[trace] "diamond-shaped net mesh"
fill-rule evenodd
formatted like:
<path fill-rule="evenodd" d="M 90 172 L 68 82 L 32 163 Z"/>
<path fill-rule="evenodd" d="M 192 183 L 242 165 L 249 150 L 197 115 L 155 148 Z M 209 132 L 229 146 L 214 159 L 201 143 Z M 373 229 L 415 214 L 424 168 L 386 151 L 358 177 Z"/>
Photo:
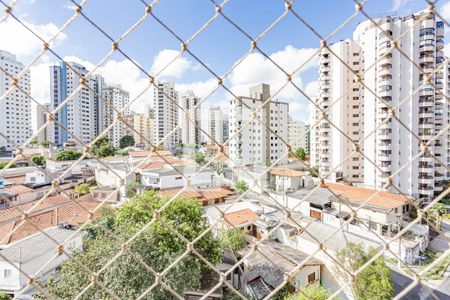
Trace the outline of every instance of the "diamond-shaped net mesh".
<path fill-rule="evenodd" d="M 50 35 L 44 36 L 17 11 L 21 1 L 1 2 L 4 8 L 0 26 L 13 22 L 42 45 L 26 65 L 15 69 L 7 64 L 1 64 L 2 110 L 26 101 L 46 116 L 31 135 L 30 120 L 18 120 L 11 111 L 0 111 L 6 122 L 0 133 L 5 152 L 14 152 L 0 171 L 2 181 L 0 288 L 15 298 L 76 299 L 286 299 L 291 294 L 300 299 L 349 298 L 367 299 L 376 294 L 380 299 L 422 296 L 437 299 L 447 299 L 449 259 L 448 203 L 450 112 L 447 91 L 450 81 L 449 65 L 444 53 L 444 27 L 450 26 L 433 1 L 423 2 L 423 11 L 404 17 L 373 17 L 366 9 L 369 1 L 353 2 L 355 9 L 328 35 L 319 32 L 302 12 L 302 4 L 295 1 L 275 1 L 268 6 L 281 11 L 278 17 L 259 33 L 253 34 L 226 9 L 236 1 L 210 2 L 211 16 L 187 38 L 177 32 L 172 19 L 159 12 L 160 2 L 133 1 L 128 4 L 141 12 L 116 39 L 89 11 L 89 1 L 71 1 L 72 15 Z M 128 47 L 127 38 L 150 24 L 181 45 L 178 53 L 151 71 L 141 65 Z M 281 62 L 263 48 L 270 36 L 287 18 L 292 25 L 304 27 L 319 45 L 300 61 Z M 91 32 L 111 45 L 95 66 L 87 68 L 64 57 L 55 42 L 83 21 Z M 226 70 L 216 70 L 196 43 L 219 22 L 249 45 Z M 236 92 L 229 79 L 255 53 L 262 56 L 285 80 L 271 92 L 263 85 L 251 90 L 250 98 Z M 163 81 L 165 71 L 187 57 L 210 76 L 204 97 L 178 95 L 175 85 Z M 132 97 L 118 86 L 107 87 L 97 72 L 117 54 L 145 79 Z M 51 105 L 43 105 L 30 94 L 30 71 L 49 55 L 62 63 L 50 69 Z M 287 89 L 311 107 L 311 123 L 293 140 L 288 134 L 288 104 L 279 100 Z M 229 129 L 215 123 L 212 108 L 206 117 L 202 105 L 210 104 L 218 93 L 225 93 L 229 109 Z M 319 64 L 318 86 L 314 98 L 295 77 L 312 64 Z M 153 91 L 153 115 L 131 114 L 131 109 L 147 103 L 141 102 Z M 351 39 L 334 43 L 343 29 L 356 23 L 360 21 Z M 294 148 L 308 138 L 309 160 Z M 389 280 L 388 291 L 376 290 L 374 281 Z M 321 285 L 327 290 L 321 298 L 307 289 Z M 124 135 L 133 136 L 133 143 L 122 146 Z M 331 3 L 316 10 L 331 9 L 339 3 Z M 282 33 L 293 41 L 302 37 Z M 116 150 L 134 144 L 139 147 Z"/>

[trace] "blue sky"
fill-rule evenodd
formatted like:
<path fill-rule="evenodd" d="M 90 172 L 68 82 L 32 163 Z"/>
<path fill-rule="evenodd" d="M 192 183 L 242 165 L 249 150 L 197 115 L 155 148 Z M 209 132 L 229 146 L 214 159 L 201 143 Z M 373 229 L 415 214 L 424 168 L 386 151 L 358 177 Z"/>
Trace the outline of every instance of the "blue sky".
<path fill-rule="evenodd" d="M 319 38 L 290 13 L 257 43 L 261 49 L 284 68 L 292 71 L 311 56 L 320 45 Z M 218 74 L 222 74 L 249 50 L 250 41 L 224 18 L 220 16 L 188 46 L 191 51 Z M 150 16 L 120 44 L 121 49 L 144 69 L 152 74 L 180 50 L 180 43 Z M 111 48 L 109 40 L 82 17 L 78 17 L 54 44 L 53 49 L 63 58 L 84 63 L 88 68 L 99 62 Z M 214 15 L 215 10 L 210 1 L 161 0 L 154 7 L 154 14 L 166 24 L 185 41 Z M 85 5 L 84 13 L 115 40 L 144 15 L 145 8 L 141 1 L 135 0 L 120 1 L 116 0 L 91 0 Z M 223 12 L 253 37 L 257 36 L 284 12 L 283 0 L 231 0 L 224 7 Z M 22 0 L 13 11 L 47 39 L 62 26 L 73 13 L 73 4 L 59 0 Z M 294 10 L 323 36 L 329 35 L 355 11 L 354 2 L 349 0 L 299 0 L 293 6 Z M 238 94 L 246 94 L 249 86 L 262 81 L 273 84 L 272 90 L 276 90 L 285 81 L 283 74 L 258 52 L 249 56 L 224 83 Z M 184 53 L 160 79 L 175 81 L 181 94 L 189 88 L 204 98 L 214 87 L 215 82 L 209 72 L 188 54 Z M 132 97 L 147 85 L 145 75 L 140 72 L 120 54 L 116 52 L 99 71 L 110 84 L 121 84 L 123 88 L 130 90 Z M 0 48 L 13 52 L 26 64 L 40 51 L 40 44 L 10 18 L 6 23 L 0 25 L 0 35 L 4 37 L 0 43 Z M 369 15 L 387 14 L 395 10 L 400 16 L 426 8 L 425 0 L 371 0 L 363 7 Z M 44 55 L 32 68 L 32 93 L 41 102 L 48 102 L 48 66 L 58 60 L 51 55 Z M 308 102 L 298 92 L 291 88 L 280 93 L 278 99 L 291 102 L 291 112 L 295 119 L 308 120 Z M 294 80 L 312 95 L 317 74 L 316 60 L 312 59 Z M 357 23 L 366 18 L 359 14 L 339 31 L 329 42 L 351 37 L 352 32 Z M 221 89 L 205 102 L 204 107 L 217 104 L 224 106 L 232 96 Z M 132 104 L 132 108 L 139 111 L 151 100 L 151 92 Z M 440 7 L 449 1 L 441 1 Z"/>

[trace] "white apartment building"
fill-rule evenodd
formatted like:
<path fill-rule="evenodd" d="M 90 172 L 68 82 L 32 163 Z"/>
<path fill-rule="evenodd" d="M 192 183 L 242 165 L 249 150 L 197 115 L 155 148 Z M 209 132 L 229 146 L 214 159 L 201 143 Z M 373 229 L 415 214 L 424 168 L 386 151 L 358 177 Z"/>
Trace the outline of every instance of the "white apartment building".
<path fill-rule="evenodd" d="M 226 142 L 229 138 L 229 116 L 226 112 L 224 115 L 223 113 L 223 126 L 222 124 L 223 130 L 223 137 L 222 135 L 223 142 Z"/>
<path fill-rule="evenodd" d="M 345 180 L 362 182 L 368 186 L 380 188 L 386 184 L 388 177 L 403 166 L 401 172 L 392 178 L 392 183 L 407 195 L 414 197 L 429 198 L 443 190 L 442 181 L 449 177 L 444 168 L 428 155 L 424 155 L 410 164 L 409 161 L 421 151 L 416 135 L 426 143 L 440 130 L 449 124 L 448 116 L 449 108 L 440 93 L 445 93 L 444 87 L 448 86 L 448 67 L 442 69 L 444 60 L 444 23 L 435 19 L 434 15 L 426 16 L 424 11 L 403 18 L 397 17 L 385 17 L 377 20 L 381 29 L 369 21 L 359 23 L 353 34 L 353 40 L 342 41 L 331 46 L 333 51 L 345 62 L 356 71 L 364 70 L 363 77 L 366 88 L 355 82 L 355 78 L 341 62 L 325 49 L 320 55 L 320 77 L 319 104 L 323 110 L 332 102 L 340 99 L 331 109 L 328 116 L 333 123 L 345 132 L 354 140 L 360 140 L 366 135 L 362 148 L 366 158 L 354 157 L 343 164 L 339 165 L 353 148 L 353 144 L 325 121 L 319 128 L 319 146 L 313 151 L 318 151 L 320 171 L 328 171 L 336 167 Z M 430 148 L 433 154 L 445 161 L 448 159 L 448 134 L 436 139 Z M 386 124 L 382 123 L 390 114 L 389 107 L 401 104 L 394 112 L 404 125 L 394 119 L 389 120 Z M 397 45 L 412 61 L 396 50 L 391 48 L 391 40 L 398 40 Z M 431 79 L 438 90 L 426 82 L 424 74 L 434 73 Z M 420 65 L 422 71 L 414 65 Z"/>
<path fill-rule="evenodd" d="M 103 99 L 106 103 L 102 107 L 102 113 L 100 118 L 101 120 L 103 130 L 104 129 L 111 125 L 117 118 L 117 113 L 122 112 L 122 115 L 128 115 L 129 113 L 128 105 L 129 101 L 129 93 L 118 86 L 117 87 L 111 86 L 107 86 L 102 88 L 102 95 Z M 119 147 L 121 137 L 125 135 L 126 130 L 126 126 L 123 121 L 119 120 L 114 123 L 114 125 L 108 131 L 107 135 L 109 139 L 111 144 L 115 147 Z M 125 109 L 123 112 L 121 111 Z"/>
<path fill-rule="evenodd" d="M 354 75 L 346 65 L 350 66 L 355 72 L 359 73 L 362 67 L 360 60 L 360 47 L 354 42 L 350 40 L 344 40 L 331 45 L 331 49 L 337 56 L 333 55 L 326 48 L 321 51 L 319 59 L 319 89 L 316 103 L 322 111 L 326 111 L 326 120 L 320 110 L 316 108 L 314 114 L 314 123 L 320 120 L 319 124 L 313 131 L 313 142 L 314 148 L 311 154 L 311 161 L 313 166 L 319 167 L 319 172 L 322 177 L 342 179 L 352 182 L 363 182 L 363 166 L 360 155 L 355 155 L 348 159 L 347 158 L 353 151 L 353 141 L 358 141 L 362 139 L 363 135 L 361 128 L 362 112 L 362 102 L 360 86 L 355 80 Z M 332 108 L 328 109 L 332 102 Z M 352 139 L 347 138 L 344 133 Z M 330 124 L 335 123 L 335 127 Z"/>
<path fill-rule="evenodd" d="M 234 165 L 236 161 L 240 165 L 264 165 L 276 162 L 279 158 L 278 164 L 285 164 L 287 161 L 287 151 L 288 125 L 289 104 L 284 102 L 275 101 L 271 100 L 263 106 L 263 104 L 270 96 L 270 86 L 266 84 L 261 84 L 250 88 L 250 97 L 241 97 L 230 101 L 229 123 L 230 131 L 229 135 L 230 137 L 229 152 L 231 159 L 230 164 Z M 256 119 L 252 119 L 253 111 L 255 111 Z M 249 121 L 251 121 L 248 125 L 244 127 Z"/>
<path fill-rule="evenodd" d="M 225 141 L 224 138 L 224 128 L 223 113 L 220 107 L 218 106 L 211 106 L 208 111 L 208 134 L 212 137 L 207 139 L 208 144 L 222 143 Z"/>
<path fill-rule="evenodd" d="M 46 112 L 50 110 L 50 105 L 51 104 L 48 103 L 44 104 L 36 105 L 36 130 L 38 130 L 47 122 L 48 112 Z M 50 136 L 49 133 L 51 124 L 50 124 L 45 128 L 37 135 L 36 139 L 38 142 L 49 141 Z"/>
<path fill-rule="evenodd" d="M 196 145 L 200 145 L 201 141 L 201 105 L 196 106 L 200 102 L 200 98 L 196 97 L 193 91 L 189 90 L 187 94 L 182 97 L 181 102 L 181 107 L 184 111 L 182 112 L 181 125 L 181 140 L 184 145 L 188 145 L 192 146 Z"/>
<path fill-rule="evenodd" d="M 179 139 L 178 134 L 178 130 L 173 131 L 178 125 L 178 92 L 175 90 L 173 82 L 160 82 L 154 90 L 153 104 L 154 112 L 154 137 L 155 143 L 160 143 L 168 150 L 172 150 L 177 146 Z"/>
<path fill-rule="evenodd" d="M 127 126 L 125 129 L 126 131 L 126 135 L 130 135 L 134 137 L 135 142 L 135 146 L 143 148 L 147 148 L 154 142 L 153 137 L 153 119 L 146 115 L 138 114 L 134 113 L 129 115 L 123 116 L 124 121 L 134 129 L 132 129 Z"/>
<path fill-rule="evenodd" d="M 295 120 L 291 116 L 288 119 L 288 142 L 291 146 L 293 151 L 299 148 L 303 148 L 307 154 L 310 154 L 310 137 L 309 126 L 307 123 Z"/>
<path fill-rule="evenodd" d="M 15 145 L 22 145 L 32 136 L 31 121 L 31 100 L 29 96 L 31 90 L 30 75 L 28 71 L 18 80 L 18 85 L 24 92 L 16 88 L 2 101 L 0 101 L 0 132 L 5 135 L 7 139 L 0 137 L 0 149 L 11 151 L 15 149 Z M 3 95 L 7 90 L 11 88 L 12 81 L 10 76 L 16 76 L 23 70 L 24 66 L 21 62 L 17 61 L 16 56 L 6 51 L 0 50 L 0 68 L 5 71 L 0 73 L 0 95 Z"/>
<path fill-rule="evenodd" d="M 59 122 L 67 131 L 55 123 L 51 126 L 50 135 L 51 133 L 51 143 L 58 145 L 63 145 L 66 141 L 70 140 L 75 142 L 79 145 L 89 143 L 95 135 L 94 98 L 94 94 L 87 87 L 83 87 L 73 95 L 68 103 L 63 106 L 55 116 Z M 84 76 L 89 72 L 86 68 L 79 64 L 71 62 L 67 66 L 64 62 L 59 65 L 50 67 L 50 77 L 51 75 L 50 88 L 51 110 L 53 110 L 63 102 L 77 89 L 80 84 L 80 76 Z M 94 80 L 88 78 L 86 82 L 92 89 L 94 86 Z"/>
<path fill-rule="evenodd" d="M 106 86 L 104 78 L 100 75 L 93 75 L 92 77 L 93 83 L 93 87 L 95 92 L 94 95 L 94 125 L 95 127 L 94 132 L 94 136 L 98 136 L 105 128 L 103 127 L 102 120 L 103 111 L 106 104 L 104 100 L 105 99 L 102 99 L 103 92 L 102 91 L 105 86 Z"/>

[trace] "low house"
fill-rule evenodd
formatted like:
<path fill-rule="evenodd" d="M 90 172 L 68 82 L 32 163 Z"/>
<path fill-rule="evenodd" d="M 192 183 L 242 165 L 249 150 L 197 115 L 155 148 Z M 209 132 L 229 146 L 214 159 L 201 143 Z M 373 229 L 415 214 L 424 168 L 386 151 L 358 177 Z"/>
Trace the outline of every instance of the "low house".
<path fill-rule="evenodd" d="M 276 167 L 270 170 L 270 184 L 276 191 L 291 192 L 296 191 L 302 188 L 307 188 L 313 186 L 314 184 L 311 174 L 307 171 L 303 171 L 287 167 Z"/>
<path fill-rule="evenodd" d="M 66 169 L 70 168 L 72 174 L 81 174 L 83 169 L 91 167 L 95 165 L 97 161 L 94 159 L 84 159 L 78 162 L 75 161 L 77 160 L 56 161 L 58 160 L 47 159 L 46 162 L 46 169 L 53 172 L 56 171 L 66 170 Z"/>
<path fill-rule="evenodd" d="M 114 187 L 110 186 L 103 186 L 99 187 L 96 187 L 90 192 L 93 198 L 94 199 L 98 201 L 116 202 L 120 201 L 120 194 L 118 189 Z"/>
<path fill-rule="evenodd" d="M 29 172 L 25 174 L 25 184 L 32 187 L 37 187 L 51 184 L 55 179 L 60 178 L 64 173 L 64 176 L 59 180 L 59 183 L 62 183 L 64 180 L 72 175 L 71 171 L 67 171 L 65 175 L 64 172 L 66 171 L 62 170 L 53 171 L 55 170 L 49 170 L 45 172 L 41 170 L 34 170 L 36 171 Z"/>
<path fill-rule="evenodd" d="M 24 292 L 23 299 L 29 294 L 29 299 L 32 299 L 31 295 L 32 286 L 28 286 L 28 278 L 23 274 L 25 273 L 37 279 L 41 279 L 45 280 L 50 274 L 54 270 L 64 261 L 68 259 L 68 255 L 64 254 L 55 257 L 57 247 L 62 244 L 66 252 L 70 253 L 76 250 L 82 250 L 82 238 L 80 234 L 74 234 L 74 230 L 56 227 L 44 229 L 44 233 L 41 232 L 33 234 L 1 248 L 0 267 L 0 289 L 10 295 L 15 296 L 20 292 Z M 48 237 L 49 235 L 53 240 Z"/>
<path fill-rule="evenodd" d="M 231 190 L 221 187 L 214 187 L 198 189 L 190 187 L 188 187 L 183 191 L 182 191 L 178 197 L 183 198 L 196 198 L 199 203 L 204 206 L 223 203 L 227 197 L 229 197 L 234 194 Z M 182 188 L 175 188 L 173 189 L 167 189 L 159 191 L 159 194 L 164 197 L 172 197 L 176 195 Z"/>
<path fill-rule="evenodd" d="M 321 277 L 321 269 L 322 263 L 318 260 L 314 258 L 310 258 L 308 254 L 273 240 L 264 240 L 258 246 L 257 250 L 253 250 L 251 244 L 242 251 L 244 270 L 244 282 L 246 291 L 255 299 L 259 300 L 265 298 L 275 289 L 284 283 L 284 274 L 296 271 L 292 283 L 294 291 L 313 284 L 319 284 Z"/>
<path fill-rule="evenodd" d="M 159 169 L 154 169 L 142 171 L 140 173 L 141 182 L 143 186 L 149 189 L 161 190 L 182 187 L 188 184 L 187 181 L 189 180 L 191 186 L 202 188 L 212 187 L 213 183 L 213 171 L 206 169 L 201 170 L 199 167 L 177 166 L 166 166 Z"/>
<path fill-rule="evenodd" d="M 263 194 L 269 187 L 270 181 L 270 175 L 266 167 L 262 166 L 234 166 L 233 171 L 232 178 L 233 182 L 242 181 L 246 182 L 252 192 L 259 194 Z"/>
<path fill-rule="evenodd" d="M 121 187 L 120 193 L 123 195 L 125 194 L 125 186 L 129 184 L 137 181 L 137 176 L 136 172 L 133 168 L 129 163 L 119 159 L 119 160 L 110 161 L 104 162 L 104 165 L 99 163 L 94 170 L 95 174 L 95 179 L 96 183 L 100 186 L 114 187 L 116 188 Z"/>
<path fill-rule="evenodd" d="M 0 208 L 6 208 L 11 206 L 30 202 L 38 199 L 42 197 L 42 194 L 37 193 L 33 189 L 28 187 L 24 185 L 9 185 L 2 188 L 1 190 L 7 193 L 3 193 L 0 202 Z"/>
<path fill-rule="evenodd" d="M 130 151 L 128 154 L 128 159 L 130 163 L 133 163 L 143 161 L 150 161 L 154 159 L 160 159 L 163 157 L 172 157 L 173 153 L 169 151 L 162 150 L 160 151 Z"/>

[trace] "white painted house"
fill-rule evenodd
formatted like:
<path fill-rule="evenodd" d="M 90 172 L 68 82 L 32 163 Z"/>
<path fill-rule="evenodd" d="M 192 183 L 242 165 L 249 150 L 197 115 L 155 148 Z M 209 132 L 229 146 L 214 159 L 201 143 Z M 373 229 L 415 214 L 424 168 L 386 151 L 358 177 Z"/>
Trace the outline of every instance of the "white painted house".
<path fill-rule="evenodd" d="M 192 186 L 203 188 L 210 187 L 213 185 L 213 178 L 214 174 L 211 170 L 205 169 L 199 172 L 200 168 L 196 167 L 182 166 L 174 166 L 166 165 L 164 168 L 148 170 L 140 172 L 141 182 L 146 188 L 161 190 L 186 186 L 189 179 L 191 187 Z"/>
<path fill-rule="evenodd" d="M 0 250 L 2 257 L 0 257 L 0 289 L 5 292 L 11 295 L 16 295 L 25 288 L 25 293 L 18 299 L 32 299 L 31 295 L 26 291 L 32 287 L 27 286 L 28 279 L 23 273 L 29 274 L 37 279 L 41 278 L 44 279 L 48 277 L 52 271 L 64 261 L 68 259 L 68 256 L 64 254 L 54 258 L 57 245 L 42 233 L 38 233 L 15 242 L 4 247 Z M 65 249 L 69 253 L 73 251 L 82 249 L 82 238 L 80 234 L 73 235 L 73 230 L 55 227 L 44 230 L 46 234 L 50 236 L 57 242 L 64 245 Z"/>

